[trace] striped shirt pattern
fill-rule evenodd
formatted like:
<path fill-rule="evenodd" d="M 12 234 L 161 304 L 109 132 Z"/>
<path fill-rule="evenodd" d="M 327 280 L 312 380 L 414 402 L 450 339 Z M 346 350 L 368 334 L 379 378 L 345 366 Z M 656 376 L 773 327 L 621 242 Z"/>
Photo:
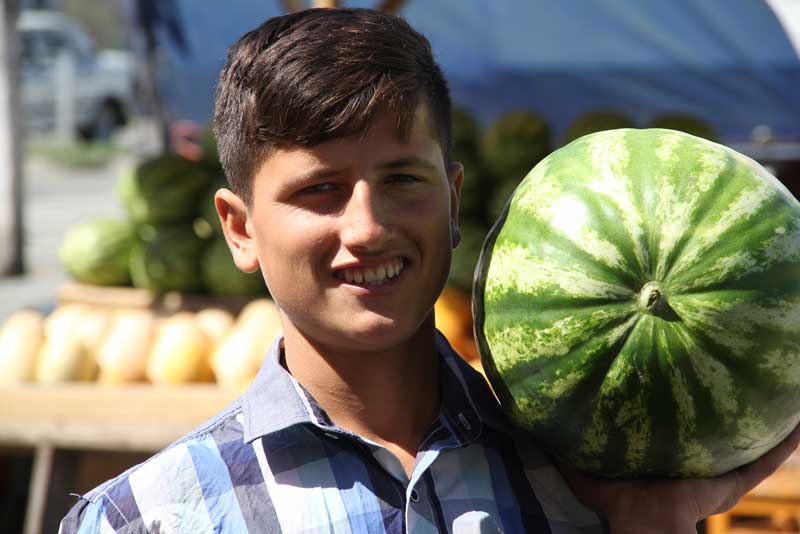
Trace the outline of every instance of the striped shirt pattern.
<path fill-rule="evenodd" d="M 531 443 L 515 438 L 483 378 L 455 354 L 443 336 L 439 335 L 441 404 L 439 416 L 420 448 L 410 479 L 395 455 L 380 445 L 334 425 L 312 396 L 280 365 L 279 339 L 273 345 L 257 377 L 243 396 L 205 424 L 151 458 L 84 495 L 61 522 L 59 533 L 242 533 L 329 534 L 528 533 L 585 534 L 608 532 L 604 523 L 578 502 L 548 458 Z"/>

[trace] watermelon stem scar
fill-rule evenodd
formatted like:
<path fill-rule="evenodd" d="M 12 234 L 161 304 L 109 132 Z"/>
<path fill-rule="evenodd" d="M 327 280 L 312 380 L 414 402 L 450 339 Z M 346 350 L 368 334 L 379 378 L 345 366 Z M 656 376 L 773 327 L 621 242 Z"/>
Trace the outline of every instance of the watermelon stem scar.
<path fill-rule="evenodd" d="M 662 285 L 656 281 L 650 281 L 643 286 L 638 295 L 638 303 L 639 309 L 643 312 L 660 318 L 667 321 L 680 321 L 680 318 L 669 304 L 666 293 Z"/>

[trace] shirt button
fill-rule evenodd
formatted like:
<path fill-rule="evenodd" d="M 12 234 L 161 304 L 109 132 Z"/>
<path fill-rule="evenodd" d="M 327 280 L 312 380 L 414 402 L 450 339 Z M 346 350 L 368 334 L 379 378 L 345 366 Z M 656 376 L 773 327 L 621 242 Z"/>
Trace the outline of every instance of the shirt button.
<path fill-rule="evenodd" d="M 419 500 L 419 496 L 416 490 L 412 490 L 410 494 L 410 501 L 413 503 L 417 503 Z"/>

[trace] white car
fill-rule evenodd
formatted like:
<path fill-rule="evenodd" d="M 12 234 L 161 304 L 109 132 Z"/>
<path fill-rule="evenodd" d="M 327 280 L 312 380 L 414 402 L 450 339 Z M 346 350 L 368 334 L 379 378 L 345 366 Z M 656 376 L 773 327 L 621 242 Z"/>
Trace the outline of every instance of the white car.
<path fill-rule="evenodd" d="M 62 53 L 69 52 L 74 59 L 74 101 L 72 106 L 77 134 L 86 139 L 108 139 L 115 130 L 126 123 L 135 109 L 136 66 L 134 57 L 131 53 L 120 50 L 110 50 L 96 51 L 90 39 L 78 25 L 63 13 L 52 11 L 30 10 L 21 12 L 17 25 L 21 46 L 21 98 L 23 122 L 26 130 L 31 133 L 51 131 L 56 126 L 57 96 L 64 87 L 58 87 L 57 60 Z"/>

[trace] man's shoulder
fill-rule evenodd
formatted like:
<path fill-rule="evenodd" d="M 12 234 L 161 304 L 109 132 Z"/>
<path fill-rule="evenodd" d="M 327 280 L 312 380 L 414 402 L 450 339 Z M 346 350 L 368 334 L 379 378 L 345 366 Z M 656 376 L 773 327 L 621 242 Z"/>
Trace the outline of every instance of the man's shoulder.
<path fill-rule="evenodd" d="M 75 532 L 149 532 L 154 525 L 162 530 L 171 531 L 165 521 L 176 521 L 185 531 L 202 532 L 213 530 L 211 513 L 225 513 L 235 516 L 238 509 L 238 502 L 234 495 L 236 486 L 257 482 L 248 480 L 257 469 L 252 469 L 257 462 L 252 446 L 244 441 L 241 408 L 238 400 L 185 436 L 171 444 L 153 456 L 83 495 L 62 521 L 60 532 L 64 534 Z"/>

